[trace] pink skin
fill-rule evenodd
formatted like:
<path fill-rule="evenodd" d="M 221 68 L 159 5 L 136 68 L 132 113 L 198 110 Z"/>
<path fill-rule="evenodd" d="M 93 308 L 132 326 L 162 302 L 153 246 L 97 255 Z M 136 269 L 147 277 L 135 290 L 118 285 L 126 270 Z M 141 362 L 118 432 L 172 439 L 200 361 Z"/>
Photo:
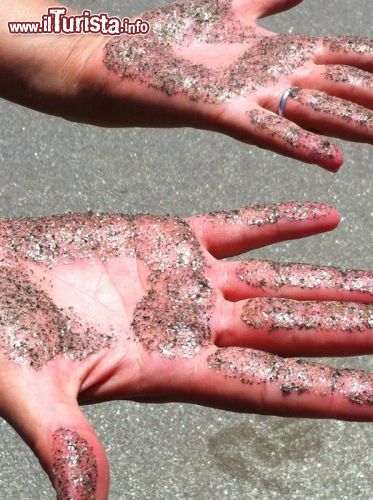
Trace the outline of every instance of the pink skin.
<path fill-rule="evenodd" d="M 373 114 L 370 110 L 347 101 L 333 98 L 317 107 L 305 99 L 286 108 L 286 119 L 276 116 L 280 99 L 285 90 L 295 86 L 325 90 L 331 95 L 354 99 L 369 108 L 373 106 L 372 85 L 373 77 L 366 71 L 373 68 L 373 46 L 371 41 L 351 41 L 347 39 L 322 39 L 293 36 L 277 35 L 256 25 L 256 19 L 290 7 L 300 2 L 265 0 L 258 2 L 243 0 L 222 0 L 217 2 L 206 0 L 189 1 L 190 10 L 186 12 L 184 3 L 180 2 L 143 14 L 155 31 L 142 40 L 134 41 L 126 37 L 105 44 L 105 63 L 108 69 L 123 79 L 123 88 L 109 73 L 106 77 L 115 94 L 134 88 L 140 83 L 145 93 L 154 91 L 164 93 L 176 108 L 187 106 L 193 120 L 196 116 L 205 123 L 204 127 L 224 132 L 236 138 L 333 171 L 339 168 L 343 160 L 341 151 L 325 139 L 304 129 L 318 130 L 327 135 L 371 143 L 373 136 L 372 124 Z M 193 5 L 208 13 L 194 21 Z M 348 122 L 342 118 L 345 109 L 353 106 Z M 215 21 L 203 23 L 208 15 L 217 16 Z M 98 65 L 94 53 L 89 64 Z M 356 79 L 356 69 L 354 65 L 363 68 Z M 139 57 L 133 56 L 139 50 Z M 335 67 L 335 60 L 341 63 Z"/>
<path fill-rule="evenodd" d="M 190 0 L 169 4 L 141 15 L 150 22 L 152 29 L 145 37 L 111 39 L 105 36 L 11 37 L 0 27 L 0 66 L 6 77 L 0 81 L 1 96 L 30 107 L 70 119 L 105 126 L 154 126 L 158 127 L 189 126 L 221 132 L 247 143 L 253 144 L 302 161 L 315 164 L 335 172 L 343 162 L 343 155 L 339 148 L 317 133 L 372 144 L 373 75 L 373 40 L 350 37 L 322 38 L 276 34 L 262 28 L 256 23 L 263 17 L 291 8 L 300 2 L 296 0 Z M 2 0 L 10 19 L 39 19 L 49 4 L 48 0 L 36 0 L 31 3 L 24 0 Z M 288 99 L 284 119 L 277 115 L 281 95 L 292 86 L 303 90 Z"/>
<path fill-rule="evenodd" d="M 283 240 L 302 237 L 333 229 L 338 223 L 338 213 L 326 204 L 293 202 L 279 205 L 260 205 L 229 212 L 213 213 L 183 219 L 167 217 L 77 214 L 30 219 L 9 219 L 0 221 L 1 261 L 0 326 L 1 378 L 7 381 L 0 393 L 0 411 L 34 450 L 58 492 L 58 498 L 106 498 L 108 489 L 108 465 L 102 445 L 77 405 L 119 399 L 142 401 L 185 401 L 225 409 L 266 414 L 373 421 L 373 375 L 357 370 L 339 370 L 285 356 L 364 354 L 373 353 L 372 320 L 372 273 L 296 264 L 279 265 L 265 261 L 226 262 L 217 259 Z"/>
<path fill-rule="evenodd" d="M 52 440 L 54 452 L 53 469 L 52 474 L 58 498 L 64 500 L 75 499 L 94 500 L 97 486 L 97 464 L 93 449 L 89 445 L 87 441 L 76 432 L 61 427 L 54 432 Z"/>

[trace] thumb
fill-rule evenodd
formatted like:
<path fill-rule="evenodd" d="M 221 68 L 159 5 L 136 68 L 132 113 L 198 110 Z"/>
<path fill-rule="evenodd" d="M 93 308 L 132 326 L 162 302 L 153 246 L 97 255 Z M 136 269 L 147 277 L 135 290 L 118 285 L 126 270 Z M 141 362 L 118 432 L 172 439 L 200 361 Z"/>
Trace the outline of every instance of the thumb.
<path fill-rule="evenodd" d="M 75 400 L 65 400 L 60 398 L 58 399 L 35 403 L 30 407 L 17 412 L 7 419 L 10 423 L 33 450 L 50 479 L 56 491 L 58 500 L 107 500 L 109 481 L 109 466 L 104 450 L 93 428 L 82 412 Z"/>

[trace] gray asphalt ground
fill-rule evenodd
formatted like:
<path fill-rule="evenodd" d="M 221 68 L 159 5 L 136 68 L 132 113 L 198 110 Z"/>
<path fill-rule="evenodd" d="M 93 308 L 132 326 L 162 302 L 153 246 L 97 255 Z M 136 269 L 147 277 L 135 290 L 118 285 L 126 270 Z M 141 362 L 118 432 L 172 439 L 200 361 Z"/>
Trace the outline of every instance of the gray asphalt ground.
<path fill-rule="evenodd" d="M 285 200 L 310 200 L 328 202 L 338 208 L 343 217 L 340 227 L 331 233 L 252 252 L 252 256 L 363 268 L 372 267 L 372 149 L 364 145 L 342 143 L 347 162 L 337 175 L 240 143 L 217 134 L 190 130 L 108 130 L 73 124 L 0 101 L 0 216 L 24 216 L 87 210 L 186 214 L 237 207 L 251 203 L 277 202 Z M 143 405 L 125 402 L 98 405 L 85 410 L 103 441 L 111 466 L 110 499 L 168 500 L 183 499 L 341 499 L 367 500 L 372 497 L 372 433 L 366 424 L 242 415 L 186 405 Z M 350 34 L 373 36 L 372 0 L 307 0 L 295 10 L 264 22 L 265 26 L 283 32 L 325 35 Z M 1 422 L 0 499 L 44 500 L 53 498 L 53 490 L 32 454 L 7 423 Z M 88 8 L 123 16 L 139 13 L 160 3 L 151 0 L 133 1 L 74 0 L 68 3 L 77 9 Z M 366 357 L 332 360 L 335 365 L 373 369 L 373 364 Z"/>

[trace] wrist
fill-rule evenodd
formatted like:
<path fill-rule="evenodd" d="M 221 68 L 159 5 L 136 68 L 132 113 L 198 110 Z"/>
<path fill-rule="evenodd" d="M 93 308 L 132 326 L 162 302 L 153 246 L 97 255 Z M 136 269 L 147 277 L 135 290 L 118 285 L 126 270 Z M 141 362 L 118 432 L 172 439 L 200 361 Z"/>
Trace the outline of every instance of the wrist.
<path fill-rule="evenodd" d="M 47 34 L 16 35 L 9 33 L 8 22 L 39 22 L 50 6 L 50 1 L 41 0 L 27 4 L 22 0 L 2 0 L 1 4 L 0 45 L 0 96 L 16 103 L 44 112 L 74 119 L 74 114 L 76 107 L 76 100 L 80 92 L 79 79 L 85 63 L 85 59 L 89 56 L 91 43 L 94 43 L 94 36 Z"/>
<path fill-rule="evenodd" d="M 205 124 L 199 106 L 182 96 L 168 96 L 141 82 L 141 79 L 124 78 L 109 69 L 105 63 L 105 48 L 111 37 L 89 34 L 65 35 L 58 34 L 14 35 L 8 32 L 8 21 L 40 22 L 50 6 L 50 0 L 38 0 L 25 5 L 25 0 L 1 0 L 0 45 L 0 96 L 6 99 L 39 111 L 63 117 L 69 120 L 110 127 L 141 126 L 167 127 L 190 126 L 201 128 L 212 128 L 209 123 Z"/>

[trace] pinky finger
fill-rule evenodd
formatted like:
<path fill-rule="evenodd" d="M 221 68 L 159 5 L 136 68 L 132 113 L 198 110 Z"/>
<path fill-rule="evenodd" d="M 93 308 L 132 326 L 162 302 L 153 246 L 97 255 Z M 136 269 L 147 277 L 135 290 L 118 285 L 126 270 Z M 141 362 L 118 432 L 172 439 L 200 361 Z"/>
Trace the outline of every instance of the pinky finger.
<path fill-rule="evenodd" d="M 255 108 L 248 111 L 242 118 L 241 129 L 245 127 L 247 135 L 254 144 L 264 148 L 307 163 L 316 164 L 330 171 L 336 172 L 343 163 L 343 156 L 340 150 L 325 138 L 303 129 L 297 125 L 290 121 L 262 108 Z M 237 124 L 237 116 L 233 119 Z"/>

